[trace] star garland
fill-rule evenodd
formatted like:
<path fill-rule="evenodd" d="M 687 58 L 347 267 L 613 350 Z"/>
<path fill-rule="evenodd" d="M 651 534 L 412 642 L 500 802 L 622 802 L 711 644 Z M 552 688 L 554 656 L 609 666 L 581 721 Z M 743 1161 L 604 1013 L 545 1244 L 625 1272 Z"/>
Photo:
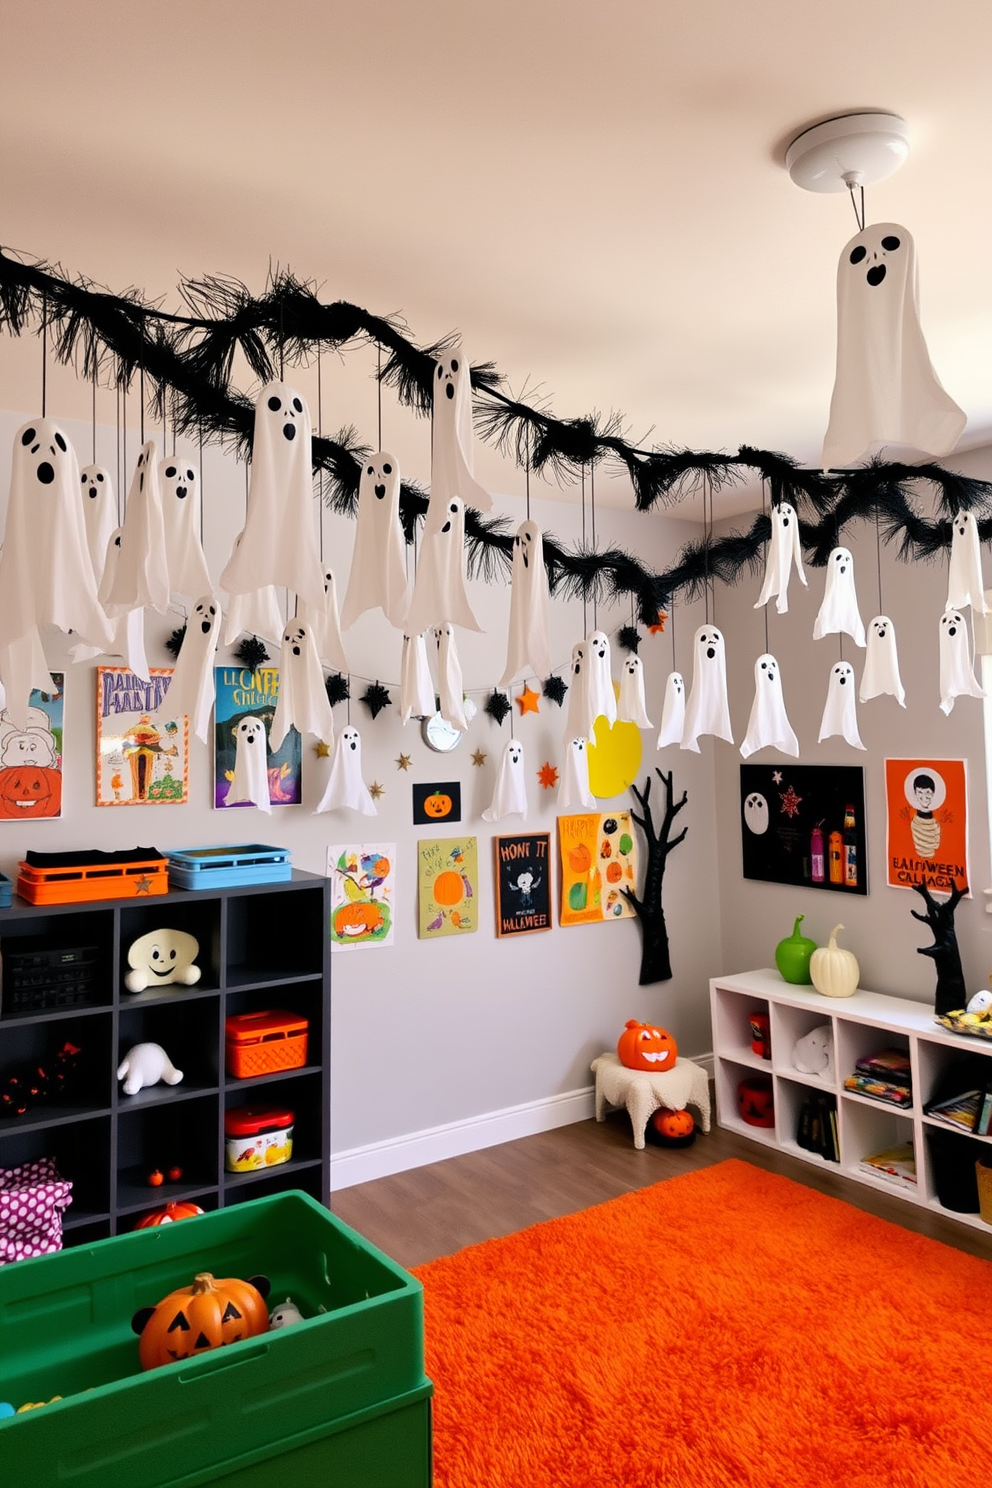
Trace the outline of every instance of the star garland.
<path fill-rule="evenodd" d="M 562 678 L 556 675 L 552 675 L 544 682 L 542 691 L 544 697 L 555 703 L 560 709 L 568 689 L 567 685 Z"/>

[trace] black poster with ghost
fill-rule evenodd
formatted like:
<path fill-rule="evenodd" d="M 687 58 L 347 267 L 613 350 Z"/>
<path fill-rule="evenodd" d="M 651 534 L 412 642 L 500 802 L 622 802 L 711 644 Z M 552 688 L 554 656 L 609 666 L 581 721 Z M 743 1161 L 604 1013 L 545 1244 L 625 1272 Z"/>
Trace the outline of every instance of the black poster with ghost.
<path fill-rule="evenodd" d="M 496 932 L 498 937 L 512 936 L 551 929 L 550 833 L 535 833 L 494 838 L 496 906 Z"/>
<path fill-rule="evenodd" d="M 855 766 L 744 765 L 740 767 L 742 870 L 745 878 L 866 896 L 868 889 L 863 768 Z"/>

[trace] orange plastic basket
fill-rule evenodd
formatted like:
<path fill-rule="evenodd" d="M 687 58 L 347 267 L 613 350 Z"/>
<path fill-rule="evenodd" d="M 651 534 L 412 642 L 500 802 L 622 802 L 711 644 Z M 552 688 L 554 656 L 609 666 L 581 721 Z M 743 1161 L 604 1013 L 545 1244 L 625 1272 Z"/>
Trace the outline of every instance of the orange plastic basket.
<path fill-rule="evenodd" d="M 308 1019 L 284 1010 L 267 1010 L 259 1012 L 233 1015 L 226 1019 L 225 1061 L 227 1072 L 234 1077 L 243 1079 L 301 1067 L 306 1063 L 308 1039 Z"/>
<path fill-rule="evenodd" d="M 79 901 L 154 896 L 168 893 L 168 862 L 164 857 L 142 861 L 123 863 L 119 865 L 42 868 L 21 861 L 16 886 L 18 895 L 33 904 L 57 904 Z"/>

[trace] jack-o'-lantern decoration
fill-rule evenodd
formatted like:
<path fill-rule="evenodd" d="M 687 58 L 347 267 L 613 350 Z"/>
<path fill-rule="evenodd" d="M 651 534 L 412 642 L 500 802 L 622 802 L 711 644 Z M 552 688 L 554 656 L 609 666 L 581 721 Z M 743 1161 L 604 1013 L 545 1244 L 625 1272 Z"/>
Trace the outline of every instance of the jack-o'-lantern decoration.
<path fill-rule="evenodd" d="M 738 1111 L 743 1121 L 752 1126 L 767 1128 L 774 1128 L 775 1122 L 772 1079 L 768 1076 L 756 1075 L 743 1079 L 738 1086 L 737 1097 Z"/>
<path fill-rule="evenodd" d="M 62 775 L 60 770 L 52 767 L 23 764 L 0 770 L 0 818 L 22 820 L 56 817 L 61 813 Z"/>
<path fill-rule="evenodd" d="M 675 1067 L 677 1056 L 677 1045 L 675 1040 L 666 1030 L 634 1020 L 628 1020 L 617 1044 L 617 1054 L 622 1064 L 631 1069 L 663 1073 Z"/>
<path fill-rule="evenodd" d="M 139 1357 L 142 1368 L 146 1370 L 174 1362 L 197 1358 L 200 1354 L 267 1332 L 269 1324 L 265 1300 L 269 1290 L 269 1279 L 256 1276 L 247 1281 L 234 1278 L 216 1280 L 209 1272 L 197 1274 L 191 1285 L 172 1292 L 155 1307 L 138 1310 L 132 1319 L 132 1328 L 140 1336 Z"/>
<path fill-rule="evenodd" d="M 462 875 L 452 870 L 445 870 L 437 875 L 431 888 L 432 897 L 439 906 L 452 906 L 458 904 L 464 896 L 464 881 Z"/>
<path fill-rule="evenodd" d="M 342 939 L 358 937 L 372 934 L 381 928 L 383 921 L 381 906 L 368 901 L 357 901 L 353 903 L 346 903 L 335 911 L 333 925 L 335 934 Z"/>
<path fill-rule="evenodd" d="M 135 1226 L 135 1230 L 153 1227 L 200 1215 L 204 1213 L 203 1209 L 195 1203 L 188 1201 L 174 1201 L 167 1204 L 162 1208 L 151 1212 L 142 1217 Z"/>
<path fill-rule="evenodd" d="M 658 1145 L 669 1147 L 686 1147 L 695 1141 L 695 1122 L 691 1114 L 686 1109 L 674 1110 L 662 1108 L 653 1113 L 649 1120 L 646 1135 Z"/>
<path fill-rule="evenodd" d="M 451 812 L 453 803 L 450 795 L 438 790 L 425 797 L 423 807 L 426 816 L 435 819 L 441 819 L 448 816 Z"/>

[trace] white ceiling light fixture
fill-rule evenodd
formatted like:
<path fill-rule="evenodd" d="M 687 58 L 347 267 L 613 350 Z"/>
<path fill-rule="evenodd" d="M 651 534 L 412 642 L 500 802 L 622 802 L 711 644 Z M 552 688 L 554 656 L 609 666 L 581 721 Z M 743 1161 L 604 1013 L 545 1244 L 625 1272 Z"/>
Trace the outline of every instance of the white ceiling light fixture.
<path fill-rule="evenodd" d="M 785 165 L 794 183 L 802 189 L 817 193 L 834 193 L 872 185 L 892 175 L 907 159 L 910 147 L 910 127 L 902 117 L 886 112 L 874 111 L 848 114 L 832 118 L 807 128 L 794 138 L 786 153 Z"/>

